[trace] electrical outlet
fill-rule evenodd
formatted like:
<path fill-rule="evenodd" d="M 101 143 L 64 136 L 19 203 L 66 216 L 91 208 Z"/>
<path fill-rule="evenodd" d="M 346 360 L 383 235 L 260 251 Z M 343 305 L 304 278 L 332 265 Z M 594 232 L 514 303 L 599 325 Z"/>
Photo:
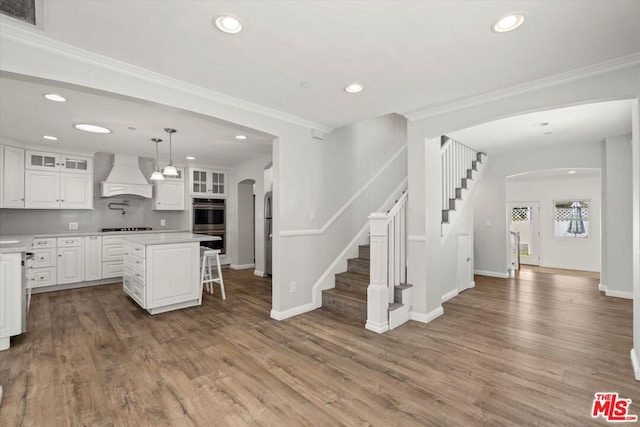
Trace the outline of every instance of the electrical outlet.
<path fill-rule="evenodd" d="M 69 225 L 69 230 L 77 230 L 78 228 L 78 223 L 76 222 L 70 222 Z"/>
<path fill-rule="evenodd" d="M 160 221 L 160 225 L 163 226 L 167 225 L 166 224 L 166 220 L 165 219 L 161 219 Z"/>
<path fill-rule="evenodd" d="M 292 281 L 291 283 L 290 281 L 290 293 L 295 293 L 297 290 L 297 283 L 296 281 Z"/>
<path fill-rule="evenodd" d="M 310 221 L 314 221 L 316 219 L 316 215 L 315 210 L 311 209 L 309 212 L 309 219 Z"/>

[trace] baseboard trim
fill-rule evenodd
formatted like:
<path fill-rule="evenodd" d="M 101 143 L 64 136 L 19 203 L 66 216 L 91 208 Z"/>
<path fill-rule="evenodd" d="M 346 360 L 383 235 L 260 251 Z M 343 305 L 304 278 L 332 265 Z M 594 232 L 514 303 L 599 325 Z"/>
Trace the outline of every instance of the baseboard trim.
<path fill-rule="evenodd" d="M 459 293 L 457 289 L 448 292 L 441 296 L 441 302 L 443 303 L 457 296 Z"/>
<path fill-rule="evenodd" d="M 480 270 L 474 270 L 474 274 L 477 275 L 486 276 L 491 277 L 502 278 L 506 279 L 510 277 L 508 273 L 496 272 Z"/>
<path fill-rule="evenodd" d="M 283 320 L 314 310 L 318 307 L 313 303 L 310 303 L 303 305 L 286 310 L 282 311 L 271 310 L 270 315 L 271 318 L 279 321 Z"/>
<path fill-rule="evenodd" d="M 607 288 L 604 284 L 600 283 L 599 282 L 598 289 L 598 290 L 602 292 L 606 292 Z"/>
<path fill-rule="evenodd" d="M 605 291 L 605 295 L 610 297 L 614 297 L 633 300 L 633 293 L 631 292 L 618 291 L 606 289 Z"/>
<path fill-rule="evenodd" d="M 255 268 L 255 264 L 253 263 L 249 264 L 238 265 L 234 264 L 230 264 L 230 268 L 234 270 L 240 270 L 244 269 Z"/>
<path fill-rule="evenodd" d="M 387 322 L 380 324 L 378 324 L 367 321 L 365 325 L 365 329 L 380 334 L 389 331 L 389 323 Z"/>
<path fill-rule="evenodd" d="M 630 352 L 631 361 L 633 369 L 635 379 L 640 382 L 640 361 L 637 354 L 633 348 L 632 348 Z"/>
<path fill-rule="evenodd" d="M 468 289 L 474 288 L 476 286 L 475 281 L 471 281 L 469 285 L 469 288 Z"/>
<path fill-rule="evenodd" d="M 265 273 L 262 271 L 258 270 L 254 270 L 254 275 L 260 277 L 266 277 Z"/>
<path fill-rule="evenodd" d="M 46 286 L 36 288 L 32 288 L 32 294 L 36 294 L 50 292 L 75 289 L 89 287 L 112 284 L 122 283 L 123 277 L 115 277 L 113 278 L 102 279 L 91 281 L 86 281 L 67 284 L 63 284 Z"/>
<path fill-rule="evenodd" d="M 416 321 L 423 323 L 428 323 L 435 319 L 444 314 L 444 310 L 442 306 L 440 306 L 430 312 L 425 314 L 419 313 L 413 311 L 409 313 L 409 319 Z"/>

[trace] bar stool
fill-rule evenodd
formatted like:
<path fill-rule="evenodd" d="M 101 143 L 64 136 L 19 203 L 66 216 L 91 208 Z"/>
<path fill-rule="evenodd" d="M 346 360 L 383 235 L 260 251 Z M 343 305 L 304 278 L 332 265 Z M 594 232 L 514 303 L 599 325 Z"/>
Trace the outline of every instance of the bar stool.
<path fill-rule="evenodd" d="M 201 247 L 201 256 L 202 260 L 201 267 L 201 284 L 203 291 L 205 286 L 205 285 L 210 294 L 213 294 L 213 283 L 219 283 L 223 300 L 226 300 L 226 297 L 219 255 L 222 251 L 215 249 L 210 249 Z M 211 264 L 215 262 L 215 267 Z"/>

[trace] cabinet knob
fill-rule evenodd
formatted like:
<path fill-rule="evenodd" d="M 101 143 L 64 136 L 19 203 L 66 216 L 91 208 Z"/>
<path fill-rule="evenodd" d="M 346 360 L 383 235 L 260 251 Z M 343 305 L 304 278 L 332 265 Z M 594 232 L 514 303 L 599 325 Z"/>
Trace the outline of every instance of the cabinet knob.
<path fill-rule="evenodd" d="M 23 201 L 26 199 L 22 198 L 19 200 Z"/>
<path fill-rule="evenodd" d="M 59 254 L 58 257 L 62 257 L 62 254 Z"/>

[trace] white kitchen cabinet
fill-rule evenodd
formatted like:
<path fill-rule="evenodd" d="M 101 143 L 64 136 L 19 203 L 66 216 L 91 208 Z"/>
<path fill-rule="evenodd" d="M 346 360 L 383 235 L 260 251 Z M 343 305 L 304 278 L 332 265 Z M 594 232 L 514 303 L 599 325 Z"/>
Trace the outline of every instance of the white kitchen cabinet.
<path fill-rule="evenodd" d="M 93 175 L 81 175 L 77 173 L 60 173 L 60 208 L 69 209 L 93 209 Z"/>
<path fill-rule="evenodd" d="M 83 237 L 72 237 L 70 238 L 57 238 L 57 252 L 58 256 L 57 267 L 57 284 L 64 284 L 80 282 L 84 280 L 84 262 Z"/>
<path fill-rule="evenodd" d="M 102 279 L 102 236 L 86 236 L 84 239 L 84 280 L 87 281 L 98 280 Z"/>
<path fill-rule="evenodd" d="M 25 191 L 25 199 L 24 206 L 27 208 L 46 209 L 57 208 L 60 206 L 60 172 L 45 171 L 40 169 L 34 170 L 26 170 L 24 179 Z"/>
<path fill-rule="evenodd" d="M 5 208 L 20 208 L 24 207 L 25 201 L 25 186 L 24 182 L 25 176 L 25 153 L 24 149 L 9 146 L 5 146 L 3 152 L 3 171 L 2 175 L 3 179 L 2 185 L 3 189 L 3 201 L 2 206 Z"/>
<path fill-rule="evenodd" d="M 123 248 L 124 246 L 122 236 L 102 236 L 102 279 L 122 277 L 123 273 Z"/>
<path fill-rule="evenodd" d="M 63 208 L 68 209 L 91 209 L 93 206 L 93 185 L 92 176 L 73 173 L 62 173 L 37 169 L 37 170 L 25 170 L 25 200 L 24 204 L 25 208 L 47 209 Z"/>
<path fill-rule="evenodd" d="M 92 158 L 83 156 L 79 156 L 68 154 L 60 154 L 60 168 L 61 172 L 81 174 L 92 175 L 93 171 L 93 162 Z"/>
<path fill-rule="evenodd" d="M 35 238 L 32 243 L 31 250 L 34 255 L 32 263 L 32 282 L 31 286 L 34 288 L 57 285 L 57 244 L 55 238 Z"/>
<path fill-rule="evenodd" d="M 37 151 L 30 150 L 26 150 L 25 155 L 25 169 L 30 170 L 53 171 L 60 172 L 60 155 L 57 153 Z"/>
<path fill-rule="evenodd" d="M 4 182 L 4 145 L 0 145 L 0 177 Z M 3 206 L 4 200 L 4 185 L 0 183 L 0 208 L 4 207 Z"/>
<path fill-rule="evenodd" d="M 123 290 L 135 300 L 141 307 L 154 314 L 201 304 L 201 286 L 199 280 L 199 259 L 200 251 L 198 242 L 182 243 L 153 244 L 145 246 L 133 244 L 131 253 L 125 256 L 123 283 Z"/>
<path fill-rule="evenodd" d="M 189 173 L 190 183 L 190 194 L 196 196 L 211 196 L 224 197 L 226 194 L 226 187 L 227 183 L 226 176 L 226 172 L 209 169 L 190 168 Z"/>
<path fill-rule="evenodd" d="M 184 170 L 183 168 L 176 168 L 178 172 L 178 176 L 165 176 L 165 179 L 160 181 L 154 181 L 153 196 L 153 210 L 185 210 L 185 193 Z"/>
<path fill-rule="evenodd" d="M 10 344 L 10 337 L 21 333 L 22 329 L 22 267 L 22 253 L 8 253 L 6 254 L 0 254 L 0 350 L 5 350 L 9 348 Z"/>

